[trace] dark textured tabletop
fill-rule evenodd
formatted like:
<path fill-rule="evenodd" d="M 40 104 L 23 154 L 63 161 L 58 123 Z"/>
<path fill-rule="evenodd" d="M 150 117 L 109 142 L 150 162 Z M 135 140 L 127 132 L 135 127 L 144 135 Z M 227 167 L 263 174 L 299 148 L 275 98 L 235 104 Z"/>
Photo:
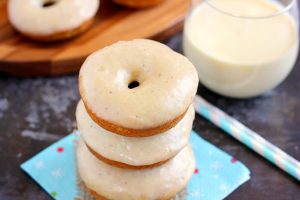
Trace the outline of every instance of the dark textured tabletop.
<path fill-rule="evenodd" d="M 20 170 L 20 164 L 30 158 L 49 145 L 74 130 L 76 126 L 75 119 L 75 108 L 79 98 L 77 83 L 77 74 L 51 78 L 17 78 L 0 75 L 0 200 L 47 200 L 51 199 L 33 180 Z M 294 69 L 282 85 L 262 96 L 246 100 L 236 100 L 219 96 L 209 91 L 200 85 L 198 91 L 205 99 L 217 106 L 252 129 L 258 132 L 264 137 L 300 161 L 300 64 L 299 59 Z M 229 136 L 207 121 L 197 115 L 194 124 L 194 130 L 207 140 L 243 162 L 251 171 L 251 179 L 230 195 L 227 199 L 237 200 L 248 199 L 296 200 L 300 198 L 300 184 L 292 178 Z M 181 32 L 165 42 L 175 50 L 181 52 Z"/>

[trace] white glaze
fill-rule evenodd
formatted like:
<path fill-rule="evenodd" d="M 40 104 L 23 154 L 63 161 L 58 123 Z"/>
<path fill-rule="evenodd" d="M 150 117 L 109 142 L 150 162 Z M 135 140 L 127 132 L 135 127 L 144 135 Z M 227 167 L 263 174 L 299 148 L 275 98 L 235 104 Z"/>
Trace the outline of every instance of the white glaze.
<path fill-rule="evenodd" d="M 93 17 L 96 13 L 98 9 L 99 5 L 99 0 L 54 0 L 57 2 L 52 6 L 43 8 L 42 4 L 48 0 L 8 0 L 8 7 L 9 21 L 13 24 L 15 28 L 22 32 L 35 35 L 49 35 L 57 33 L 74 29 L 78 27 L 83 23 L 87 21 Z"/>
<path fill-rule="evenodd" d="M 123 163 L 135 166 L 149 165 L 152 164 L 169 159 L 178 153 L 182 148 L 188 144 L 195 113 L 193 106 L 191 105 L 183 119 L 173 128 L 163 133 L 148 137 L 137 137 L 139 138 L 121 136 L 108 131 L 102 128 L 91 119 L 86 111 L 82 101 L 80 101 L 77 107 L 76 116 L 78 128 L 85 142 L 96 152 L 106 158 Z"/>
<path fill-rule="evenodd" d="M 150 200 L 170 198 L 183 189 L 192 175 L 195 167 L 195 160 L 190 146 L 185 148 L 175 157 L 166 163 L 158 167 L 141 170 L 134 170 L 117 168 L 106 164 L 100 161 L 90 153 L 82 141 L 78 145 L 77 152 L 78 170 L 81 178 L 88 188 L 109 199 L 116 200 Z"/>
<path fill-rule="evenodd" d="M 131 41 L 121 41 L 94 53 L 87 58 L 80 71 L 80 79 L 81 95 L 84 101 L 96 116 L 109 122 L 122 127 L 141 130 L 149 128 L 153 128 L 167 123 L 184 113 L 190 105 L 197 89 L 198 81 L 197 72 L 192 64 L 183 56 L 175 52 L 168 47 L 160 43 L 154 41 L 143 39 L 136 39 Z M 140 86 L 133 89 L 128 89 L 128 84 L 135 80 L 139 82 Z"/>

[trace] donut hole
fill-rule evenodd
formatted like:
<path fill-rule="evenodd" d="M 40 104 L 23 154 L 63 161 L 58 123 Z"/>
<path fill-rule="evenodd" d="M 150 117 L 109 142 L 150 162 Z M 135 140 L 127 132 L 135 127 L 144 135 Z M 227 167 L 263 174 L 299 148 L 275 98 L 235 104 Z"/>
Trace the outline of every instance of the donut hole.
<path fill-rule="evenodd" d="M 140 84 L 138 81 L 134 80 L 135 81 L 131 81 L 128 85 L 128 88 L 131 89 L 133 89 L 139 86 Z"/>
<path fill-rule="evenodd" d="M 50 7 L 56 4 L 57 3 L 56 0 L 46 0 L 42 3 L 42 7 L 45 8 Z"/>

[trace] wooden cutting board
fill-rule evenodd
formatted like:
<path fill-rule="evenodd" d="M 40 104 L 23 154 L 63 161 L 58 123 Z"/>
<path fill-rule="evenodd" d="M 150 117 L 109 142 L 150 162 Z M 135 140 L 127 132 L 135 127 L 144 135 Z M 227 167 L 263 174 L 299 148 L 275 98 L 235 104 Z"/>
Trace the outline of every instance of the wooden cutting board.
<path fill-rule="evenodd" d="M 128 40 L 136 38 L 150 38 L 158 40 L 162 40 L 182 29 L 183 21 L 189 6 L 189 0 L 167 0 L 155 7 L 141 10 L 136 10 L 118 6 L 107 0 L 101 0 L 101 5 L 94 24 L 87 32 L 73 39 L 61 42 L 49 43 L 38 43 L 25 38 L 21 35 L 13 30 L 7 18 L 6 5 L 6 0 L 0 0 L 0 71 L 8 74 L 20 76 L 46 76 L 67 74 L 78 71 L 85 58 L 91 53 L 97 50 L 113 43 L 119 40 Z"/>

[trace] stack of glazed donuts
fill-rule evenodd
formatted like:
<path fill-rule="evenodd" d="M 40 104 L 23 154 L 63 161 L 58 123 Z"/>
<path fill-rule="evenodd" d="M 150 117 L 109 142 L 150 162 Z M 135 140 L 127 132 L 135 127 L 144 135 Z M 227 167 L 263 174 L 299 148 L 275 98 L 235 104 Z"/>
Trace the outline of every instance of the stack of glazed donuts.
<path fill-rule="evenodd" d="M 141 39 L 137 39 L 130 41 L 121 41 L 94 53 L 87 58 L 82 67 L 79 76 L 79 85 L 81 100 L 77 106 L 76 117 L 81 137 L 77 150 L 77 163 L 79 175 L 83 182 L 96 199 L 127 200 L 141 199 L 162 200 L 170 199 L 185 187 L 193 173 L 195 165 L 193 153 L 189 144 L 189 138 L 195 113 L 194 109 L 191 103 L 197 89 L 198 81 L 197 73 L 193 65 L 183 56 L 173 51 L 165 45 L 151 40 Z"/>

